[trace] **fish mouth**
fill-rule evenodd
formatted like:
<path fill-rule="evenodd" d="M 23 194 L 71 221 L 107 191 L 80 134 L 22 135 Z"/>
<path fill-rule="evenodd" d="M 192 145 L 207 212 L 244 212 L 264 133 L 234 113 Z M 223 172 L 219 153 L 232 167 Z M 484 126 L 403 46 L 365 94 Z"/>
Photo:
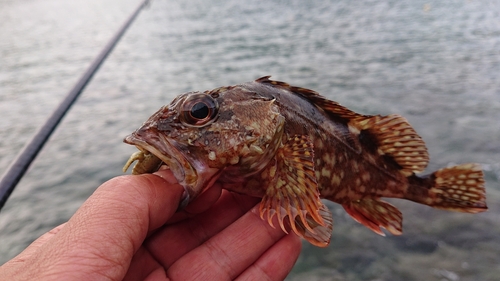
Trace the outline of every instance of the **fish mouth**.
<path fill-rule="evenodd" d="M 146 154 L 151 154 L 169 167 L 179 183 L 184 182 L 188 179 L 196 175 L 196 172 L 187 160 L 183 156 L 178 149 L 176 149 L 169 139 L 160 134 L 156 134 L 147 130 L 138 130 L 124 138 L 124 142 L 128 144 L 134 145 L 142 152 Z M 140 158 L 134 169 L 138 168 L 140 169 L 142 165 L 146 166 L 142 170 L 145 172 L 155 172 L 160 168 L 158 164 L 156 168 L 150 167 L 146 167 L 149 163 L 141 162 Z M 147 161 L 152 163 L 153 160 Z M 138 174 L 142 172 L 134 172 Z"/>
<path fill-rule="evenodd" d="M 152 173 L 158 170 L 161 164 L 166 164 L 173 173 L 179 184 L 183 186 L 185 190 L 179 209 L 181 209 L 214 183 L 218 177 L 221 171 L 217 169 L 210 168 L 205 164 L 195 159 L 189 159 L 185 156 L 189 154 L 188 150 L 176 141 L 169 138 L 152 130 L 141 128 L 124 138 L 124 142 L 128 144 L 134 145 L 140 150 L 139 154 L 147 155 L 150 158 L 145 162 L 143 157 L 135 158 L 133 154 L 124 168 L 125 170 L 134 160 L 139 160 L 133 169 L 133 174 Z"/>

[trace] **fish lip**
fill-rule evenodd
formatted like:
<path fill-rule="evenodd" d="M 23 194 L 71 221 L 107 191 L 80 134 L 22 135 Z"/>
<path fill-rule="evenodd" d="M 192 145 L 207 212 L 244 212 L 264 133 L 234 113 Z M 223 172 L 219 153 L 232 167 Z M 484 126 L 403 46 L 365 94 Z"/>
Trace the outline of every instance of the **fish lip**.
<path fill-rule="evenodd" d="M 185 198 L 182 201 L 182 208 L 215 183 L 223 170 L 209 167 L 206 163 L 195 158 L 189 156 L 189 149 L 180 143 L 161 134 L 154 128 L 144 126 L 126 137 L 123 141 L 128 144 L 134 145 L 141 151 L 148 151 L 165 163 L 172 171 L 179 184 L 183 186 L 186 192 Z"/>
<path fill-rule="evenodd" d="M 140 129 L 125 137 L 124 142 L 128 144 L 135 145 L 139 150 L 143 151 L 145 150 L 151 153 L 157 157 L 168 166 L 173 173 L 175 177 L 180 184 L 185 183 L 186 179 L 186 174 L 197 174 L 193 167 L 176 147 L 176 142 L 165 137 L 161 134 L 154 133 L 149 130 L 142 130 Z"/>

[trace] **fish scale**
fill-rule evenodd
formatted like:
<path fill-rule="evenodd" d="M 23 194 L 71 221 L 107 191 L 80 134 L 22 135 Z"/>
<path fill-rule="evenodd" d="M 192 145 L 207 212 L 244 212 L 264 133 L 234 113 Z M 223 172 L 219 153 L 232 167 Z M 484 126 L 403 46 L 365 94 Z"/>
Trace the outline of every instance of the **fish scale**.
<path fill-rule="evenodd" d="M 436 208 L 460 212 L 477 213 L 487 210 L 483 173 L 479 164 L 470 163 L 444 168 L 424 176 L 416 175 L 426 168 L 429 158 L 425 144 L 406 119 L 398 115 L 365 115 L 357 113 L 308 89 L 292 86 L 284 82 L 270 80 L 268 75 L 251 82 L 200 92 L 191 92 L 180 95 L 153 115 L 137 130 L 125 138 L 125 142 L 139 147 L 139 151 L 133 154 L 125 166 L 124 171 L 136 160 L 132 174 L 150 173 L 156 171 L 160 163 L 166 164 L 186 191 L 181 204 L 181 208 L 193 200 L 217 181 L 227 190 L 262 198 L 259 209 L 260 217 L 271 224 L 276 215 L 280 227 L 287 233 L 292 231 L 316 246 L 325 247 L 330 243 L 333 226 L 332 214 L 322 202 L 322 198 L 341 204 L 347 213 L 354 219 L 380 235 L 385 235 L 382 228 L 395 235 L 402 234 L 402 214 L 397 208 L 380 199 L 384 197 L 405 199 Z"/>

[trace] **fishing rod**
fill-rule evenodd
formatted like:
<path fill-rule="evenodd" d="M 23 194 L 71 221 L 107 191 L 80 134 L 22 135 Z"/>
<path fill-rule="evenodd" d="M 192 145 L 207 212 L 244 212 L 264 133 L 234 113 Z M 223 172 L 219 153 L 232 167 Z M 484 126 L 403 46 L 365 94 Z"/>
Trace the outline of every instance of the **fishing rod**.
<path fill-rule="evenodd" d="M 22 150 L 3 176 L 0 182 L 0 211 L 19 182 L 50 136 L 73 104 L 84 89 L 125 32 L 143 8 L 148 5 L 150 0 L 144 0 L 135 10 L 116 33 L 104 48 L 94 60 L 86 71 L 47 120 L 44 125 L 40 127 L 29 143 Z"/>

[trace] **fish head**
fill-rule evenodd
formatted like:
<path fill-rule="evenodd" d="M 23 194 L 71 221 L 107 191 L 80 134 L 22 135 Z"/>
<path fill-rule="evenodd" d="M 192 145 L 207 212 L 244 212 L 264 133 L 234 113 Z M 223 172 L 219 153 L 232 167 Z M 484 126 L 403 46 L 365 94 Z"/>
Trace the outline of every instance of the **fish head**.
<path fill-rule="evenodd" d="M 136 146 L 145 155 L 164 163 L 171 169 L 177 180 L 185 189 L 188 197 L 187 201 L 191 201 L 214 183 L 223 172 L 227 172 L 226 179 L 232 178 L 237 182 L 236 178 L 243 178 L 254 174 L 263 169 L 272 158 L 280 144 L 283 131 L 284 119 L 279 113 L 273 98 L 267 98 L 248 90 L 243 87 L 234 86 L 218 88 L 211 91 L 186 93 L 178 96 L 168 105 L 164 106 L 154 114 L 137 130 L 125 138 L 124 142 Z M 138 166 L 145 166 L 145 161 L 141 164 L 141 158 L 131 158 L 131 160 L 139 160 L 134 169 Z M 153 165 L 153 170 L 143 169 L 147 172 L 154 172 L 158 165 Z"/>

